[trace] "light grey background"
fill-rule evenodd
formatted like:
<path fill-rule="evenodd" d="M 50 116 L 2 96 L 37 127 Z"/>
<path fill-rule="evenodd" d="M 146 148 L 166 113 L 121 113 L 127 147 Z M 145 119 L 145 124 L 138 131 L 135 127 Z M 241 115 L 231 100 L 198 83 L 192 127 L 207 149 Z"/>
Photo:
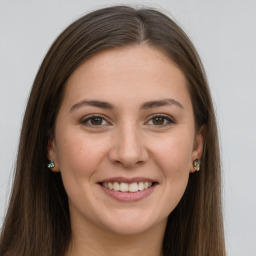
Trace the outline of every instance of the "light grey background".
<path fill-rule="evenodd" d="M 22 118 L 29 91 L 39 66 L 50 45 L 59 33 L 68 25 L 83 14 L 95 9 L 113 4 L 131 4 L 135 6 L 144 5 L 159 8 L 167 12 L 173 16 L 189 35 L 196 46 L 205 66 L 214 99 L 220 131 L 224 176 L 224 200 L 226 239 L 229 256 L 256 256 L 256 198 L 255 194 L 256 170 L 255 164 L 256 160 L 256 77 L 256 0 L 190 0 L 126 1 L 51 0 L 38 1 L 0 0 L 0 132 L 0 227 L 2 222 L 10 190 L 12 175 Z"/>

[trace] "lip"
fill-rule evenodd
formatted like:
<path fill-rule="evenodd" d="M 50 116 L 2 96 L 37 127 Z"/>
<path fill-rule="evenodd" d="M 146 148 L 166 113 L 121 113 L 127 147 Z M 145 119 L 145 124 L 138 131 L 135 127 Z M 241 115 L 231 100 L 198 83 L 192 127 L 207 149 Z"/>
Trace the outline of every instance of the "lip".
<path fill-rule="evenodd" d="M 111 197 L 116 200 L 122 202 L 133 202 L 141 200 L 147 197 L 152 193 L 159 183 L 154 180 L 148 178 L 142 177 L 127 178 L 121 177 L 117 177 L 113 178 L 105 179 L 98 183 L 98 184 L 101 189 L 107 196 Z M 129 184 L 135 182 L 147 182 L 145 181 L 151 182 L 154 184 L 150 187 L 146 189 L 140 191 L 134 192 L 125 192 L 117 191 L 110 189 L 106 188 L 101 184 L 104 182 L 112 182 L 127 183 Z"/>
<path fill-rule="evenodd" d="M 143 177 L 135 177 L 131 178 L 121 177 L 114 177 L 110 178 L 102 180 L 99 182 L 98 183 L 110 182 L 114 183 L 113 182 L 123 183 L 121 182 L 125 183 L 129 183 L 128 184 L 136 182 L 146 182 L 146 181 L 154 183 L 158 183 L 157 181 L 149 178 Z"/>

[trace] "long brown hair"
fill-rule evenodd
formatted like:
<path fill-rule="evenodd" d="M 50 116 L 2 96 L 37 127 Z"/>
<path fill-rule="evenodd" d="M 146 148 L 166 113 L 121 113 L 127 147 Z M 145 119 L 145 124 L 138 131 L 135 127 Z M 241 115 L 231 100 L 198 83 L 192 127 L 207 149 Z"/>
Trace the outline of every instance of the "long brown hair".
<path fill-rule="evenodd" d="M 199 57 L 192 43 L 179 26 L 172 20 L 160 12 L 152 9 L 135 9 L 125 6 L 116 6 L 94 11 L 84 16 L 73 23 L 57 38 L 47 54 L 39 70 L 34 82 L 26 109 L 20 138 L 15 177 L 8 210 L 2 228 L 0 240 L 0 256 L 60 256 L 64 254 L 70 240 L 71 232 L 67 196 L 59 173 L 50 172 L 47 168 L 47 150 L 48 142 L 53 133 L 55 121 L 63 96 L 66 81 L 75 69 L 91 56 L 104 49 L 144 43 L 162 50 L 177 64 L 184 73 L 187 79 L 197 128 L 205 124 L 207 131 L 202 159 L 202 164 L 200 172 L 191 174 L 186 191 L 179 204 L 169 216 L 163 243 L 163 252 L 165 256 L 224 256 L 225 252 L 221 199 L 221 184 L 220 161 L 217 129 L 212 101 L 203 68 Z"/>

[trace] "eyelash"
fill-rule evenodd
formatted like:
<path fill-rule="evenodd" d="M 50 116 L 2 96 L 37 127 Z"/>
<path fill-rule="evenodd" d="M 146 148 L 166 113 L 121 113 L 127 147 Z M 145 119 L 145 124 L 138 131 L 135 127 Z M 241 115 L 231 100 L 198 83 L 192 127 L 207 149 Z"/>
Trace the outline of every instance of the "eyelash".
<path fill-rule="evenodd" d="M 81 124 L 93 127 L 98 128 L 100 128 L 104 125 L 98 125 L 99 126 L 97 127 L 97 125 L 90 124 L 88 124 L 88 121 L 92 121 L 92 119 L 97 118 L 99 118 L 106 121 L 107 122 L 105 118 L 101 115 L 97 114 L 94 114 L 88 117 L 85 117 L 87 118 L 81 120 Z"/>
<path fill-rule="evenodd" d="M 147 123 L 155 118 L 164 118 L 165 122 L 166 123 L 162 125 L 158 125 L 150 124 L 157 127 L 164 127 L 175 123 L 175 122 L 170 116 L 163 114 L 155 114 L 150 117 L 150 118 L 147 122 Z M 101 127 L 106 125 L 107 124 L 101 125 L 103 124 L 98 125 L 88 124 L 88 121 L 92 121 L 92 119 L 97 118 L 99 118 L 108 122 L 105 118 L 105 117 L 99 114 L 94 114 L 90 116 L 85 118 L 80 121 L 81 124 L 96 128 L 101 128 Z"/>
<path fill-rule="evenodd" d="M 165 114 L 154 114 L 154 116 L 153 114 L 147 122 L 149 122 L 149 121 L 154 119 L 155 118 L 162 118 L 166 121 L 168 122 L 162 125 L 154 125 L 160 127 L 164 127 L 175 123 L 173 119 L 169 116 Z"/>

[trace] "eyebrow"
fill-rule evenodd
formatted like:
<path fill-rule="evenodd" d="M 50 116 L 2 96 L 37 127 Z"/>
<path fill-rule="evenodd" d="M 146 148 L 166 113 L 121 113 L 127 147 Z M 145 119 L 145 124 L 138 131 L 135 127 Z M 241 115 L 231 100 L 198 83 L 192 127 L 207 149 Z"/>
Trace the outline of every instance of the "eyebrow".
<path fill-rule="evenodd" d="M 76 109 L 86 106 L 94 106 L 99 108 L 108 109 L 114 109 L 114 106 L 113 105 L 109 103 L 104 101 L 94 100 L 83 100 L 75 104 L 71 107 L 70 112 L 74 111 Z"/>
<path fill-rule="evenodd" d="M 71 107 L 70 112 L 72 112 L 77 109 L 86 106 L 92 106 L 104 109 L 114 110 L 115 106 L 107 102 L 98 100 L 83 100 L 75 104 Z M 179 102 L 173 99 L 161 99 L 163 100 L 158 100 L 150 101 L 143 103 L 140 107 L 141 110 L 149 109 L 157 107 L 172 105 L 176 106 L 182 109 L 185 108 Z"/>
<path fill-rule="evenodd" d="M 146 103 L 142 104 L 141 109 L 148 109 L 158 107 L 169 105 L 174 105 L 178 107 L 183 109 L 183 106 L 177 101 L 173 99 L 162 99 L 164 100 L 159 100 L 144 102 Z"/>

